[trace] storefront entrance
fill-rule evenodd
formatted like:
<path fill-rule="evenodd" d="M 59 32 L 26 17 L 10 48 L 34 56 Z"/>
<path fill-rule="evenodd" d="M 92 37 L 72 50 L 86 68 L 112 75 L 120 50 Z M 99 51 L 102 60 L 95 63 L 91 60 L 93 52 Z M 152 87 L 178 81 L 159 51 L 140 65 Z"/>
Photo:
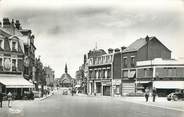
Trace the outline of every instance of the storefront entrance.
<path fill-rule="evenodd" d="M 106 96 L 110 96 L 110 86 L 103 86 L 103 95 Z"/>

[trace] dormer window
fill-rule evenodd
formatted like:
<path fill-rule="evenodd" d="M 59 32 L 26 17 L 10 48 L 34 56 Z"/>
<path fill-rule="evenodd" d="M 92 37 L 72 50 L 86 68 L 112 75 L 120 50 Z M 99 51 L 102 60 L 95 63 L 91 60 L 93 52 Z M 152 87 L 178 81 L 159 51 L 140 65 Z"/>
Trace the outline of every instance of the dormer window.
<path fill-rule="evenodd" d="M 17 51 L 17 43 L 13 41 L 12 44 L 12 51 Z"/>

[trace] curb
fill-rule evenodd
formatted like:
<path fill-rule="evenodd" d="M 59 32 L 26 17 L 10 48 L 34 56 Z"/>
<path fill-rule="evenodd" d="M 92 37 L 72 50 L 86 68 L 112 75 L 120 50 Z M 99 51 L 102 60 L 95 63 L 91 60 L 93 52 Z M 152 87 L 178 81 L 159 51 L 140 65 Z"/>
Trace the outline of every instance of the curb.
<path fill-rule="evenodd" d="M 48 98 L 49 97 L 50 97 L 55 94 L 50 94 L 52 95 L 49 95 L 40 99 L 39 101 L 42 101 Z"/>

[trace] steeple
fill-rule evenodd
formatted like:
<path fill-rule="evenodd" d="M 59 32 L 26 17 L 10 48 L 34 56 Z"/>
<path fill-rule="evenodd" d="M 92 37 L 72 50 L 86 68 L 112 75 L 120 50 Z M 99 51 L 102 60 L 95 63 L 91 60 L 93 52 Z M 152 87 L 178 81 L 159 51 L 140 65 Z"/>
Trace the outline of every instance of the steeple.
<path fill-rule="evenodd" d="M 67 75 L 67 64 L 65 64 L 65 72 Z"/>

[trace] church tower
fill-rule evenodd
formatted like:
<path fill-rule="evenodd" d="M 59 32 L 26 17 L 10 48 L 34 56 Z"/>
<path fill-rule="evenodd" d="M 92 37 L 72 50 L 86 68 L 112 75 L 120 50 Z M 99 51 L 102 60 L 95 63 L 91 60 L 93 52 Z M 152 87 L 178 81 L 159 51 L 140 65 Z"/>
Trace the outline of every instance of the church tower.
<path fill-rule="evenodd" d="M 65 64 L 65 74 L 67 74 L 68 73 L 67 64 Z"/>

